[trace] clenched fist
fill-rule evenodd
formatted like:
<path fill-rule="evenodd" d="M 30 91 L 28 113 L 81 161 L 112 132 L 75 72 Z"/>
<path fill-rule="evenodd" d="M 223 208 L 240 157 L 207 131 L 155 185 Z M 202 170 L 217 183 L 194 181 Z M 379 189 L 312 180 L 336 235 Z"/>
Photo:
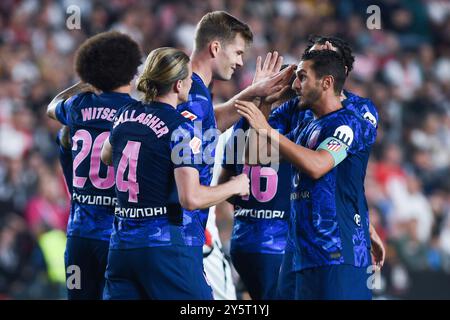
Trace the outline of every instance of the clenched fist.
<path fill-rule="evenodd" d="M 236 195 L 243 196 L 248 196 L 250 191 L 250 181 L 247 175 L 243 173 L 244 174 L 239 174 L 241 175 L 231 177 L 231 180 L 236 182 Z"/>

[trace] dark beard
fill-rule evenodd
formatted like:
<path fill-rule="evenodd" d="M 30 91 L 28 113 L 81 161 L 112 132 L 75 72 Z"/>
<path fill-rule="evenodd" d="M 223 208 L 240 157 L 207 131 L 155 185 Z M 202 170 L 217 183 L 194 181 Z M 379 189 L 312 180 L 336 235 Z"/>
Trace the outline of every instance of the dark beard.
<path fill-rule="evenodd" d="M 302 98 L 300 96 L 300 100 L 297 105 L 297 109 L 301 111 L 304 111 L 310 109 L 310 106 L 308 104 L 304 103 Z"/>
<path fill-rule="evenodd" d="M 299 110 L 304 110 L 311 109 L 311 107 L 319 98 L 320 100 L 320 94 L 321 96 L 319 89 L 313 89 L 315 90 L 311 90 L 307 95 L 302 95 L 299 102 L 298 107 Z"/>

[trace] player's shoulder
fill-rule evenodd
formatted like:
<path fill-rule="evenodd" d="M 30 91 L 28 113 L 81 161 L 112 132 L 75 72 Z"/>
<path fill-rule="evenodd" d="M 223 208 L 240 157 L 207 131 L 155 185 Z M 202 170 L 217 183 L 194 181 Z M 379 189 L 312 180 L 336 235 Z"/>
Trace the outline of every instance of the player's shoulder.
<path fill-rule="evenodd" d="M 92 92 L 83 92 L 78 94 L 77 94 L 70 97 L 64 101 L 64 104 L 69 107 L 70 105 L 71 110 L 76 111 L 83 107 L 90 104 L 91 102 L 97 98 L 96 94 Z"/>
<path fill-rule="evenodd" d="M 322 126 L 335 130 L 340 131 L 336 128 L 341 128 L 340 130 L 348 131 L 352 131 L 354 133 L 362 133 L 368 125 L 367 121 L 366 121 L 354 110 L 346 108 L 342 108 L 330 114 L 326 119 L 326 121 Z"/>
<path fill-rule="evenodd" d="M 332 136 L 343 141 L 348 145 L 352 145 L 352 150 L 366 150 L 368 145 L 372 145 L 375 137 L 374 133 L 375 132 L 373 125 L 354 110 L 343 108 L 333 114 L 334 116 L 329 127 L 333 131 L 328 131 L 328 134 L 332 134 Z"/>
<path fill-rule="evenodd" d="M 178 105 L 177 109 L 182 116 L 192 121 L 202 120 L 213 114 L 213 105 L 211 96 L 208 90 L 204 85 L 201 79 L 199 80 L 194 80 L 194 75 L 191 89 L 189 93 L 187 101 Z"/>
<path fill-rule="evenodd" d="M 125 111 L 129 110 L 138 109 L 141 107 L 143 107 L 143 103 L 140 101 L 136 100 L 132 99 L 134 100 L 131 100 L 127 103 L 123 105 L 118 108 L 116 114 L 115 119 L 118 119 Z"/>
<path fill-rule="evenodd" d="M 293 113 L 297 110 L 297 106 L 299 102 L 299 97 L 295 97 L 285 102 L 277 107 L 271 111 L 271 115 L 275 115 L 279 113 L 284 113 L 289 114 L 289 115 Z"/>
<path fill-rule="evenodd" d="M 364 97 L 359 96 L 349 91 L 343 90 L 347 100 L 344 100 L 344 106 L 347 108 L 352 109 L 360 115 L 366 120 L 376 127 L 378 123 L 379 118 L 378 111 L 375 105 L 371 99 Z"/>
<path fill-rule="evenodd" d="M 203 81 L 200 76 L 194 73 L 192 75 L 192 83 L 191 88 L 189 92 L 189 102 L 207 103 L 211 104 L 212 103 L 212 99 L 211 94 L 208 88 Z"/>
<path fill-rule="evenodd" d="M 172 128 L 176 128 L 178 126 L 182 123 L 189 123 L 190 120 L 183 116 L 177 109 L 167 104 L 163 103 L 155 102 L 145 104 L 144 102 L 144 107 L 149 111 L 147 112 L 157 116 L 163 120 L 165 124 Z"/>

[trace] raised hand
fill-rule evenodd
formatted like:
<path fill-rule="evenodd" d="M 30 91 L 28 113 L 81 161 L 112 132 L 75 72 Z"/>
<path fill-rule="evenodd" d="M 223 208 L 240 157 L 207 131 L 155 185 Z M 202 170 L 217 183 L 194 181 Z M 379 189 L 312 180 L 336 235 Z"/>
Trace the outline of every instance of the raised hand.
<path fill-rule="evenodd" d="M 265 129 L 267 133 L 271 128 L 264 115 L 261 111 L 253 102 L 243 101 L 237 100 L 235 103 L 235 107 L 237 108 L 237 112 L 245 118 L 249 123 L 251 127 L 255 129 L 258 133 Z"/>
<path fill-rule="evenodd" d="M 371 247 L 372 263 L 378 267 L 380 269 L 382 268 L 385 260 L 385 249 L 381 239 L 375 230 L 375 229 L 371 224 L 370 227 L 370 232 Z"/>
<path fill-rule="evenodd" d="M 290 80 L 293 73 L 293 66 L 290 66 L 278 72 L 269 77 L 267 77 L 257 82 L 252 84 L 248 89 L 253 97 L 264 97 L 272 95 L 282 90 L 285 86 L 289 85 Z"/>
<path fill-rule="evenodd" d="M 257 57 L 255 75 L 252 83 L 255 83 L 264 79 L 270 77 L 279 72 L 283 63 L 283 56 L 280 56 L 278 52 L 274 50 L 273 54 L 272 52 L 267 53 L 264 63 L 262 65 L 262 57 L 260 56 Z"/>

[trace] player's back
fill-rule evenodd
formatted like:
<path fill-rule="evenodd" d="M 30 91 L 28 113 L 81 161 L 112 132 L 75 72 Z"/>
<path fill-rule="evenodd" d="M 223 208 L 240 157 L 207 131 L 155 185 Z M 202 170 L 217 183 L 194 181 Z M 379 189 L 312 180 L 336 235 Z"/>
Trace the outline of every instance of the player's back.
<path fill-rule="evenodd" d="M 174 174 L 175 165 L 172 160 L 171 155 L 173 145 L 172 134 L 175 130 L 189 127 L 188 121 L 184 118 L 170 105 L 158 102 L 147 104 L 136 102 L 123 108 L 117 116 L 111 133 L 110 142 L 113 150 L 112 159 L 116 174 L 116 192 L 118 200 L 110 246 L 111 249 L 126 249 L 168 245 L 185 243 L 182 239 L 173 239 L 173 228 L 181 228 L 181 209 L 178 203 Z"/>
<path fill-rule="evenodd" d="M 285 248 L 290 211 L 289 192 L 285 192 L 285 186 L 290 184 L 291 168 L 289 163 L 282 161 L 281 163 L 262 165 L 249 165 L 241 162 L 244 144 L 239 137 L 244 137 L 244 132 L 250 127 L 245 119 L 241 119 L 234 127 L 233 132 L 226 145 L 223 163 L 223 167 L 234 175 L 246 173 L 251 181 L 251 191 L 248 197 L 234 197 L 235 214 L 231 245 L 231 250 L 260 253 L 277 254 L 283 253 Z"/>
<path fill-rule="evenodd" d="M 104 165 L 100 159 L 101 149 L 104 141 L 108 138 L 113 119 L 119 109 L 126 104 L 135 101 L 127 93 L 105 92 L 98 95 L 94 93 L 88 92 L 79 94 L 59 103 L 56 109 L 56 116 L 61 122 L 69 127 L 72 144 L 73 174 L 71 183 L 72 187 L 72 204 L 67 233 L 71 236 L 76 236 L 101 240 L 109 240 L 112 226 L 114 207 L 116 203 L 114 188 L 114 167 Z"/>

